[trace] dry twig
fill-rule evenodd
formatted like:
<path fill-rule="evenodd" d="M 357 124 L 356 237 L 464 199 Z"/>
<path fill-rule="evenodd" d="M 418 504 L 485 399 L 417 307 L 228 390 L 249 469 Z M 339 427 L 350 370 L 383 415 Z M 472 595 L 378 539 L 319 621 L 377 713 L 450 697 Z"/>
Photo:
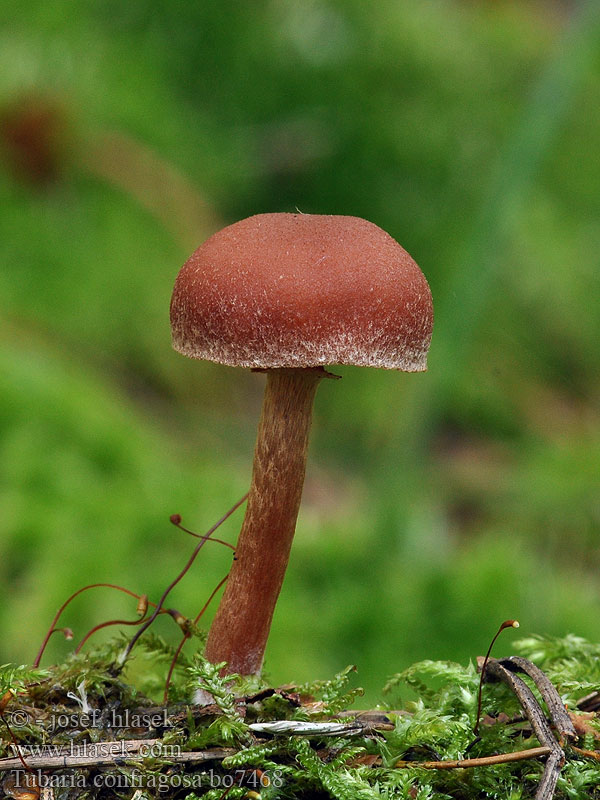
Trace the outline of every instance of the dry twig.
<path fill-rule="evenodd" d="M 544 746 L 515 752 L 483 757 L 458 760 L 426 761 L 407 761 L 401 760 L 395 763 L 396 768 L 416 767 L 426 769 L 455 769 L 470 768 L 482 766 L 489 766 L 517 761 L 537 758 L 543 756 L 549 756 L 552 752 L 551 748 Z"/>
<path fill-rule="evenodd" d="M 29 769 L 47 769 L 86 768 L 118 765 L 124 762 L 141 761 L 146 757 L 161 758 L 170 763 L 201 763 L 215 760 L 221 760 L 235 753 L 233 748 L 214 748 L 203 751 L 181 751 L 178 747 L 166 745 L 159 739 L 148 739 L 146 740 L 121 740 L 108 742 L 86 743 L 79 746 L 68 746 L 61 748 L 48 748 L 49 752 L 34 754 L 27 748 L 19 747 L 18 751 L 21 757 L 25 757 Z M 6 758 L 0 759 L 0 773 L 7 770 L 23 767 L 19 756 Z M 164 750 L 164 756 L 160 755 Z"/>

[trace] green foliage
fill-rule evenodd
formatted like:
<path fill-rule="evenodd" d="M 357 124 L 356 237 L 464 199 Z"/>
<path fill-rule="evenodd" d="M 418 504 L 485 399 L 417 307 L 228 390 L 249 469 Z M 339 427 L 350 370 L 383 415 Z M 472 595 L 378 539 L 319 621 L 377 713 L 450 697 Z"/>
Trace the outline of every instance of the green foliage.
<path fill-rule="evenodd" d="M 345 765 L 357 744 L 311 740 L 249 745 L 232 697 L 244 686 L 227 687 L 184 652 L 173 677 L 170 700 L 186 701 L 196 678 L 215 689 L 224 713 L 207 725 L 188 724 L 191 743 L 245 745 L 232 760 L 283 771 L 286 792 L 342 794 L 341 773 L 356 791 L 401 798 L 531 797 L 540 772 L 538 764 L 442 775 L 392 768 L 399 757 L 427 758 L 464 752 L 475 713 L 476 672 L 460 665 L 480 654 L 500 618 L 519 617 L 525 629 L 578 636 L 529 638 L 515 647 L 547 670 L 571 708 L 580 696 L 600 688 L 599 649 L 579 637 L 600 640 L 598 528 L 600 273 L 597 268 L 600 162 L 600 83 L 597 67 L 600 15 L 598 0 L 546 4 L 313 0 L 285 3 L 173 3 L 168 0 L 86 0 L 74 8 L 72 0 L 0 3 L 0 588 L 0 661 L 24 662 L 34 652 L 55 610 L 72 591 L 88 580 L 114 580 L 156 600 L 187 559 L 194 543 L 168 525 L 168 514 L 179 510 L 198 529 L 206 528 L 247 489 L 261 378 L 180 358 L 169 349 L 168 304 L 174 276 L 188 253 L 219 225 L 262 210 L 361 214 L 386 228 L 415 256 L 431 282 L 437 311 L 429 373 L 415 377 L 344 367 L 342 384 L 320 389 L 302 515 L 267 654 L 274 685 L 297 681 L 321 701 L 322 715 L 347 707 L 357 695 L 344 671 L 330 682 L 309 683 L 355 661 L 372 705 L 387 675 L 390 709 L 409 708 L 390 732 L 364 741 L 365 752 L 382 758 L 381 768 Z M 55 702 L 137 702 L 139 692 L 159 697 L 180 630 L 161 618 L 125 670 L 135 692 L 111 672 L 126 639 L 65 661 L 68 644 L 53 636 L 44 663 L 54 663 Z M 22 176 L 8 145 L 6 120 L 16 107 L 37 111 L 47 103 L 58 119 L 54 170 L 46 181 Z M 177 589 L 177 607 L 192 619 L 228 568 L 230 556 L 209 545 Z M 102 619 L 135 617 L 131 601 L 97 588 L 69 606 L 67 622 L 79 636 Z M 595 764 L 571 756 L 559 784 L 559 797 L 594 797 L 600 780 Z M 41 673 L 3 667 L 2 685 L 41 703 L 48 688 Z M 261 719 L 308 716 L 275 694 L 252 709 Z M 485 713 L 516 712 L 515 700 L 504 686 L 484 686 Z M 483 754 L 517 746 L 502 725 L 490 725 L 474 753 Z M 105 173 L 94 153 L 99 141 L 119 175 Z M 37 740 L 46 733 L 29 726 L 20 732 Z M 107 132 L 131 148 L 123 155 Z M 237 522 L 222 534 L 234 542 Z"/>
<path fill-rule="evenodd" d="M 200 747 L 211 741 L 226 745 L 249 739 L 246 725 L 236 706 L 236 695 L 233 688 L 242 684 L 243 679 L 238 674 L 223 675 L 222 670 L 226 663 L 211 664 L 200 654 L 196 654 L 187 670 L 189 675 L 188 691 L 190 696 L 194 695 L 195 691 L 200 690 L 207 693 L 222 712 L 222 716 L 217 717 L 206 731 L 191 737 L 189 746 Z"/>
<path fill-rule="evenodd" d="M 581 637 L 570 634 L 563 638 L 553 637 L 534 636 L 515 642 L 515 648 L 520 654 L 539 665 L 559 688 L 564 702 L 572 708 L 582 696 L 600 690 L 600 646 L 589 642 Z"/>
<path fill-rule="evenodd" d="M 162 661 L 170 664 L 176 653 L 176 646 L 172 643 L 166 641 L 164 637 L 156 633 L 150 628 L 139 638 L 139 647 L 148 655 L 146 656 L 154 661 Z M 178 660 L 181 665 L 189 666 L 190 660 L 183 651 L 179 656 Z M 203 642 L 204 636 L 200 638 Z"/>
<path fill-rule="evenodd" d="M 400 686 L 407 686 L 418 697 L 405 703 L 406 711 L 396 714 L 394 730 L 358 741 L 340 739 L 316 742 L 299 737 L 280 737 L 265 745 L 252 745 L 225 760 L 223 767 L 257 767 L 280 776 L 288 793 L 282 796 L 303 796 L 303 792 L 327 791 L 333 798 L 419 798 L 429 800 L 456 797 L 499 797 L 515 800 L 532 796 L 541 776 L 541 765 L 534 762 L 522 762 L 467 770 L 425 771 L 418 768 L 419 761 L 475 757 L 527 748 L 536 744 L 521 736 L 518 728 L 505 723 L 483 724 L 478 742 L 472 731 L 476 720 L 479 677 L 473 664 L 425 661 L 391 677 L 383 692 L 392 696 L 391 708 L 400 708 Z M 539 663 L 554 680 L 560 692 L 564 689 L 560 676 L 569 684 L 580 684 L 579 698 L 588 686 L 587 673 L 599 648 L 577 637 L 568 636 L 560 640 L 537 637 L 515 643 L 515 649 L 531 658 L 537 654 Z M 559 783 L 556 798 L 595 797 L 600 775 L 597 763 L 570 753 Z M 502 684 L 485 684 L 484 689 L 483 712 L 490 720 L 501 712 L 516 717 L 522 712 L 511 692 Z M 299 688 L 303 693 L 313 689 L 316 695 L 333 703 L 337 711 L 341 710 L 340 698 L 354 699 L 346 689 L 352 668 L 348 668 L 330 681 L 320 681 Z M 362 766 L 354 763 L 367 754 L 381 759 L 382 767 Z M 397 761 L 414 761 L 414 767 L 395 768 Z"/>
<path fill-rule="evenodd" d="M 368 698 L 375 699 L 386 677 L 421 659 L 474 659 L 500 618 L 518 617 L 526 629 L 599 638 L 597 480 L 600 440 L 596 397 L 600 357 L 598 217 L 600 126 L 600 82 L 596 68 L 599 16 L 597 0 L 566 4 L 494 3 L 303 0 L 297 3 L 220 4 L 141 0 L 79 3 L 5 0 L 0 6 L 0 377 L 0 585 L 0 661 L 25 662 L 61 601 L 85 580 L 114 580 L 155 600 L 189 555 L 192 543 L 166 522 L 176 510 L 197 528 L 206 528 L 247 489 L 261 377 L 184 359 L 170 351 L 167 307 L 174 277 L 182 261 L 217 226 L 260 210 L 295 210 L 363 215 L 386 228 L 415 256 L 431 282 L 437 310 L 429 373 L 413 377 L 346 367 L 342 383 L 319 389 L 302 517 L 266 657 L 275 684 L 337 672 L 347 662 L 358 663 Z M 7 148 L 5 116 L 16 104 L 39 110 L 47 102 L 58 113 L 56 168 L 46 183 L 24 178 Z M 208 547 L 177 590 L 177 607 L 192 619 L 228 568 L 230 555 Z M 101 589 L 74 602 L 67 623 L 80 635 L 106 616 L 133 618 L 129 602 Z M 125 156 L 113 142 L 103 154 L 119 175 L 103 173 L 95 148 L 109 131 L 131 145 Z M 61 660 L 68 645 L 53 637 L 46 662 Z M 167 639 L 180 636 L 162 619 L 157 626 Z M 234 542 L 236 521 L 225 532 Z"/>
<path fill-rule="evenodd" d="M 451 707 L 461 711 L 474 711 L 476 704 L 476 699 L 479 682 L 479 676 L 474 665 L 470 663 L 467 668 L 459 664 L 447 662 L 422 661 L 391 677 L 383 689 L 384 694 L 389 694 L 403 684 L 409 686 L 422 698 L 430 702 L 435 701 L 445 706 Z M 431 681 L 431 686 L 424 682 L 424 677 Z"/>
<path fill-rule="evenodd" d="M 129 638 L 122 635 L 88 650 L 69 654 L 64 661 L 54 666 L 51 671 L 52 677 L 63 693 L 69 692 L 77 695 L 84 691 L 87 696 L 94 696 L 106 701 L 112 696 L 117 696 L 120 702 L 126 705 L 135 701 L 136 690 L 123 682 L 120 676 L 122 657 Z"/>
<path fill-rule="evenodd" d="M 364 695 L 364 691 L 361 687 L 349 688 L 351 675 L 356 672 L 356 666 L 350 665 L 329 680 L 314 681 L 299 687 L 299 691 L 318 698 L 323 704 L 322 713 L 332 715 L 338 712 L 349 708 L 354 702 L 356 698 Z"/>
<path fill-rule="evenodd" d="M 343 765 L 346 760 L 346 756 L 351 757 L 355 754 L 355 750 L 342 751 L 342 758 L 338 757 L 331 762 L 325 763 L 312 748 L 308 741 L 299 739 L 296 745 L 296 759 L 302 767 L 305 773 L 304 780 L 314 783 L 315 787 L 324 789 L 339 800 L 372 800 L 380 795 L 367 782 L 352 770 L 346 769 Z"/>
<path fill-rule="evenodd" d="M 472 664 L 465 667 L 455 663 L 426 661 L 416 664 L 391 678 L 383 691 L 388 694 L 397 692 L 403 683 L 418 695 L 418 699 L 407 704 L 412 714 L 398 716 L 394 732 L 386 736 L 385 763 L 389 766 L 408 755 L 416 761 L 463 758 L 467 747 L 474 742 L 473 730 L 476 714 L 477 674 Z M 597 676 L 599 647 L 570 634 L 562 639 L 537 636 L 515 642 L 514 649 L 540 666 L 550 678 L 562 696 L 572 707 L 596 685 L 588 680 Z M 536 781 L 540 779 L 540 769 L 532 764 L 508 765 L 457 771 L 450 775 L 428 773 L 433 786 L 449 796 L 479 796 L 519 798 L 533 796 Z M 600 797 L 600 768 L 595 760 L 581 758 L 567 749 L 567 761 L 560 778 L 556 798 Z M 481 726 L 481 739 L 469 752 L 470 757 L 506 752 L 531 746 L 527 739 L 519 741 L 512 726 L 495 723 Z M 503 684 L 484 684 L 482 714 L 495 716 L 501 712 L 516 717 L 521 711 L 514 698 Z M 594 749 L 591 739 L 587 746 Z"/>
<path fill-rule="evenodd" d="M 47 675 L 47 670 L 37 670 L 27 666 L 15 666 L 10 664 L 0 665 L 0 698 L 9 691 L 15 695 L 24 690 L 27 685 L 44 679 Z"/>
<path fill-rule="evenodd" d="M 183 648 L 178 654 L 175 662 L 176 650 L 176 645 L 166 641 L 164 637 L 156 633 L 150 627 L 140 639 L 137 646 L 144 652 L 146 661 L 154 667 L 150 669 L 136 670 L 134 665 L 131 672 L 135 673 L 135 680 L 144 694 L 154 697 L 160 697 L 164 693 L 165 675 L 158 672 L 155 665 L 162 663 L 169 669 L 174 662 L 169 689 L 169 698 L 173 701 L 184 701 L 189 697 L 187 670 L 192 662 Z M 199 631 L 194 631 L 193 640 L 196 645 L 204 642 L 205 634 Z"/>
<path fill-rule="evenodd" d="M 197 653 L 185 668 L 188 694 L 201 689 L 211 694 L 214 703 L 204 711 L 192 705 L 169 706 L 170 720 L 162 743 L 179 745 L 184 751 L 230 747 L 234 751 L 207 770 L 205 766 L 174 769 L 166 757 L 148 757 L 138 766 L 131 763 L 108 768 L 131 779 L 133 768 L 139 771 L 148 798 L 172 796 L 168 776 L 197 778 L 187 800 L 197 797 L 218 800 L 227 785 L 233 785 L 228 796 L 244 797 L 250 788 L 258 788 L 262 799 L 328 797 L 343 800 L 356 798 L 394 800 L 473 800 L 484 797 L 526 800 L 534 795 L 542 773 L 543 763 L 535 760 L 463 769 L 437 770 L 420 767 L 418 762 L 481 757 L 535 747 L 536 743 L 519 719 L 521 713 L 504 684 L 484 684 L 483 721 L 478 740 L 473 733 L 476 714 L 477 673 L 472 664 L 424 661 L 392 677 L 384 690 L 393 707 L 386 712 L 394 728 L 368 729 L 345 737 L 316 734 L 305 736 L 284 734 L 258 739 L 247 726 L 250 721 L 280 719 L 286 692 L 273 704 L 268 685 L 246 696 L 249 683 L 238 676 L 221 676 L 221 665 L 211 665 Z M 18 729 L 20 742 L 53 744 L 70 742 L 74 732 L 51 731 L 47 726 L 49 708 L 68 714 L 82 713 L 84 704 L 99 710 L 109 707 L 120 711 L 136 703 L 139 712 L 148 702 L 136 688 L 120 683 L 111 672 L 124 643 L 121 638 L 42 672 L 4 666 L 0 672 L 2 684 L 19 690 L 18 701 L 26 706 L 31 717 L 30 726 Z M 574 698 L 586 693 L 588 669 L 597 669 L 593 662 L 599 647 L 577 637 L 530 637 L 517 643 L 514 648 L 530 657 L 537 654 L 539 663 L 562 693 L 561 675 L 568 685 L 580 682 L 580 692 L 573 686 Z M 302 697 L 304 716 L 312 721 L 333 718 L 344 709 L 342 699 L 352 702 L 357 694 L 347 686 L 354 669 L 349 667 L 329 680 L 321 680 L 296 688 L 288 698 L 288 716 L 298 715 L 294 705 Z M 600 798 L 600 766 L 597 760 L 583 757 L 566 744 L 566 758 L 555 796 L 556 800 Z M 151 669 L 161 671 L 169 649 L 159 636 L 147 636 L 144 647 Z M 101 727 L 78 732 L 76 740 L 102 741 L 102 735 L 118 736 L 117 730 L 104 731 Z M 590 735 L 581 745 L 593 750 L 598 740 Z M 0 740 L 6 747 L 11 741 L 6 729 L 0 731 Z M 402 687 L 407 687 L 413 697 L 401 704 Z M 34 707 L 44 711 L 36 717 Z"/>
<path fill-rule="evenodd" d="M 276 764 L 271 758 L 280 752 L 282 745 L 280 741 L 275 740 L 271 742 L 255 744 L 243 748 L 234 754 L 226 757 L 223 762 L 224 768 L 233 768 L 241 766 L 255 767 L 259 767 L 263 769 L 270 769 L 275 768 Z"/>

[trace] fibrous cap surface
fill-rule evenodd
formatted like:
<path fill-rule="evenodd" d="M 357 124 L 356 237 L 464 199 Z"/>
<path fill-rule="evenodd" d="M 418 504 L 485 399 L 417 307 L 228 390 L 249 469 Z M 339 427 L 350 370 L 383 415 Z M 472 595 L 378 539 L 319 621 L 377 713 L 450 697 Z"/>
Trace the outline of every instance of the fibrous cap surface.
<path fill-rule="evenodd" d="M 426 279 L 413 259 L 394 239 L 376 225 L 358 217 L 277 213 L 257 215 L 234 223 L 213 235 L 193 253 L 178 274 L 171 302 L 171 324 L 174 349 L 188 356 L 230 365 L 260 368 L 302 367 L 348 364 L 414 371 L 424 371 L 434 322 L 431 295 Z"/>

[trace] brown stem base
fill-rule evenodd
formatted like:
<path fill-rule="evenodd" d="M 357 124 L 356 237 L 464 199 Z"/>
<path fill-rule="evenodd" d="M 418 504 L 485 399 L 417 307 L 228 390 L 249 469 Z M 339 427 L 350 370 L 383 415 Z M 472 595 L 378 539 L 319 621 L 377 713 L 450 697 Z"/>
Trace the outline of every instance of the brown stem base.
<path fill-rule="evenodd" d="M 265 394 L 254 457 L 253 473 L 246 512 L 236 548 L 236 555 L 220 605 L 210 630 L 206 648 L 207 657 L 212 663 L 228 662 L 227 671 L 247 675 L 260 673 L 273 613 L 287 567 L 303 486 L 313 401 L 318 384 L 327 373 L 322 369 L 298 369 L 268 370 Z"/>

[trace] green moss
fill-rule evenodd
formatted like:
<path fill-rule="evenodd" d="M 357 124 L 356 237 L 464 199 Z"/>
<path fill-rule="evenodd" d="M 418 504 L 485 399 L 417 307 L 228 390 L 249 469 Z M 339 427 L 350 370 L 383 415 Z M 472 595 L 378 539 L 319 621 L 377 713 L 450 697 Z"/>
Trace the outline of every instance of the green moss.
<path fill-rule="evenodd" d="M 519 800 L 534 796 L 543 770 L 543 760 L 535 759 L 461 769 L 426 769 L 418 763 L 468 758 L 474 759 L 538 747 L 516 700 L 504 684 L 483 684 L 483 720 L 478 738 L 472 733 L 477 717 L 478 672 L 473 664 L 423 661 L 391 677 L 384 689 L 385 703 L 367 717 L 348 708 L 362 691 L 351 685 L 356 669 L 349 667 L 329 680 L 318 680 L 302 686 L 271 687 L 267 682 L 220 674 L 220 665 L 211 665 L 199 653 L 184 661 L 173 677 L 172 694 L 190 699 L 198 687 L 211 694 L 215 702 L 203 707 L 184 702 L 159 707 L 123 678 L 128 665 L 120 667 L 125 641 L 120 639 L 42 671 L 4 665 L 0 670 L 0 691 L 14 694 L 5 703 L 1 756 L 7 758 L 14 743 L 42 747 L 44 753 L 67 746 L 71 755 L 102 744 L 139 739 L 156 742 L 153 751 L 75 770 L 42 771 L 40 781 L 52 779 L 57 799 L 114 797 L 113 788 L 118 785 L 120 797 L 131 797 L 136 789 L 147 797 L 221 798 L 228 787 L 228 797 L 254 797 L 253 790 L 262 798 L 394 798 L 410 800 L 499 797 Z M 560 692 L 571 704 L 600 687 L 599 647 L 573 635 L 560 639 L 528 637 L 514 647 L 542 667 Z M 566 745 L 566 757 L 555 798 L 600 798 L 600 764 Z M 352 722 L 353 728 L 331 736 L 316 730 L 306 735 L 256 733 L 251 724 L 273 721 Z M 140 640 L 157 682 L 172 649 L 154 634 Z M 600 735 L 596 721 L 587 716 L 587 732 L 576 745 L 591 750 Z M 169 755 L 210 750 L 213 759 L 195 764 L 169 759 Z M 26 757 L 33 759 L 43 751 L 32 749 Z M 28 724 L 18 723 L 24 711 Z"/>

